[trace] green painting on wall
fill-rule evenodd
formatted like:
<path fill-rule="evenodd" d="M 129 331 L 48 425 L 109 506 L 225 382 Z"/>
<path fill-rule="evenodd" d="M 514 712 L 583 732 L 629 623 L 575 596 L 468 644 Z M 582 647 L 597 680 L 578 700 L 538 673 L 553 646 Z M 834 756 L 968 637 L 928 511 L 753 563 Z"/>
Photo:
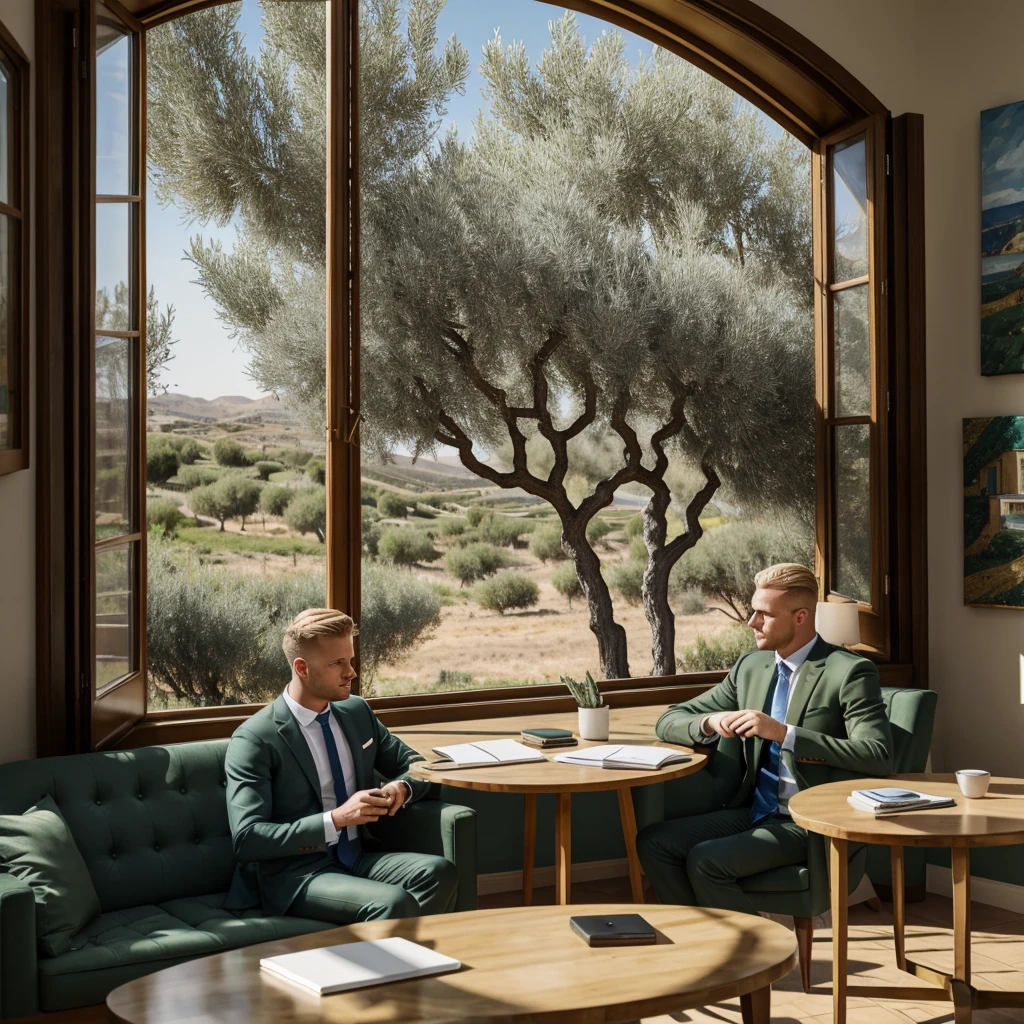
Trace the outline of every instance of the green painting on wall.
<path fill-rule="evenodd" d="M 964 418 L 963 423 L 964 482 L 964 602 L 968 605 L 1015 608 L 1024 608 L 1024 415 L 982 418 Z"/>

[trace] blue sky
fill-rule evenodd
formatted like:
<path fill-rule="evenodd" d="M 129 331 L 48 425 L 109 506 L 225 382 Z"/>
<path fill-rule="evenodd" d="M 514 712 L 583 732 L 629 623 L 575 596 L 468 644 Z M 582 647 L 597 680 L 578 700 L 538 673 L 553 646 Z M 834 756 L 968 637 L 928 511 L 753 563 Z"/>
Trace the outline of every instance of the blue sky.
<path fill-rule="evenodd" d="M 259 396 L 258 387 L 246 376 L 247 355 L 231 337 L 229 329 L 217 319 L 215 308 L 195 282 L 195 268 L 183 257 L 191 236 L 197 233 L 219 240 L 229 249 L 235 237 L 234 227 L 220 229 L 212 225 L 187 225 L 176 208 L 162 209 L 151 200 L 147 212 L 147 272 L 161 305 L 173 304 L 176 311 L 174 357 L 161 380 L 171 392 L 207 398 L 229 395 Z M 550 40 L 548 23 L 564 15 L 564 8 L 535 0 L 449 0 L 437 23 L 440 43 L 454 33 L 468 47 L 471 60 L 471 73 L 464 96 L 453 96 L 446 121 L 457 124 L 461 134 L 468 134 L 477 111 L 485 104 L 480 93 L 484 82 L 478 71 L 482 46 L 500 28 L 503 44 L 523 40 L 534 63 Z M 243 0 L 240 24 L 250 49 L 257 52 L 262 34 L 260 24 L 261 6 L 258 0 Z M 589 42 L 607 30 L 620 31 L 600 20 L 577 14 L 581 30 Z M 634 63 L 640 51 L 650 54 L 651 43 L 626 32 L 628 55 Z"/>
<path fill-rule="evenodd" d="M 1024 103 L 1019 102 L 981 112 L 982 198 L 982 209 L 986 210 L 1024 200 Z"/>

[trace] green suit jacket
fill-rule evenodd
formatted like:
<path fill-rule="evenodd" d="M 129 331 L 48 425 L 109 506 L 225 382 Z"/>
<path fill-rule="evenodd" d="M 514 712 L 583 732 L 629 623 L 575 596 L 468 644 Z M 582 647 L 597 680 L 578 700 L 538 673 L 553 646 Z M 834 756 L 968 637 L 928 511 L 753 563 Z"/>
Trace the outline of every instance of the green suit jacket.
<path fill-rule="evenodd" d="M 781 753 L 800 790 L 816 785 L 857 776 L 885 776 L 891 773 L 892 737 L 881 694 L 877 668 L 870 660 L 819 639 L 795 677 L 785 722 L 795 726 L 795 749 Z M 742 657 L 721 684 L 692 701 L 670 707 L 657 723 L 656 732 L 660 739 L 689 746 L 709 743 L 700 731 L 700 721 L 705 715 L 742 709 L 765 710 L 769 691 L 776 674 L 775 654 L 771 651 L 756 651 Z M 719 739 L 715 756 L 740 762 L 741 780 L 738 789 L 725 802 L 727 807 L 739 807 L 752 800 L 764 741 L 760 737 Z"/>
<path fill-rule="evenodd" d="M 326 845 L 320 784 L 309 746 L 282 695 L 239 727 L 230 740 L 225 759 L 228 815 L 234 850 L 240 864 L 226 905 L 234 909 L 261 904 L 268 915 L 284 914 L 311 876 L 333 864 Z M 375 788 L 379 779 L 404 779 L 411 786 L 411 801 L 424 797 L 433 790 L 433 784 L 407 776 L 408 765 L 423 758 L 386 729 L 363 699 L 353 696 L 330 705 L 353 756 L 357 790 Z M 378 845 L 370 826 L 359 828 L 365 846 Z"/>

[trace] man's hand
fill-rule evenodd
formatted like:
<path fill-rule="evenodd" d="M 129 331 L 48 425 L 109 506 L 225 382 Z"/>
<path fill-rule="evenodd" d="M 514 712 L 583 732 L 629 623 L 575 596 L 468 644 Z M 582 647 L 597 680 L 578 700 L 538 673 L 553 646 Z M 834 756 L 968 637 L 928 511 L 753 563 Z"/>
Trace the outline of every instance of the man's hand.
<path fill-rule="evenodd" d="M 399 781 L 391 781 L 381 788 L 382 793 L 392 798 L 392 802 L 390 807 L 387 812 L 388 816 L 394 816 L 407 800 L 409 793 L 409 788 L 406 783 Z"/>
<path fill-rule="evenodd" d="M 340 831 L 347 826 L 369 824 L 377 821 L 379 817 L 387 814 L 394 802 L 393 797 L 380 789 L 357 791 L 341 805 L 331 812 L 333 825 Z"/>
<path fill-rule="evenodd" d="M 782 743 L 786 740 L 787 726 L 763 712 L 755 710 L 742 710 L 727 713 L 715 729 L 722 735 L 735 734 L 745 739 L 751 737 L 760 737 L 766 740 Z"/>

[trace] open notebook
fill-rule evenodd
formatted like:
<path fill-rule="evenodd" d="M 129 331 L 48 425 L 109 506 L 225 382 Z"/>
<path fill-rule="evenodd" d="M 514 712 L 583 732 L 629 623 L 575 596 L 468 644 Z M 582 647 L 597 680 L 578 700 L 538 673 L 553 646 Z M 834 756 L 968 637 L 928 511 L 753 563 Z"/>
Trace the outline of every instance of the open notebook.
<path fill-rule="evenodd" d="M 546 760 L 544 755 L 515 740 L 509 739 L 498 739 L 431 748 L 434 753 L 444 760 L 424 766 L 432 769 L 470 768 L 533 762 L 542 762 Z"/>
<path fill-rule="evenodd" d="M 552 759 L 562 763 L 593 767 L 600 767 L 618 769 L 641 769 L 656 770 L 672 764 L 684 763 L 692 759 L 690 754 L 672 748 L 653 746 L 607 744 L 570 752 L 555 754 Z"/>
<path fill-rule="evenodd" d="M 322 995 L 457 970 L 462 966 L 459 961 L 401 937 L 390 937 L 380 940 L 362 941 L 313 949 L 260 959 L 260 967 L 277 976 Z"/>

